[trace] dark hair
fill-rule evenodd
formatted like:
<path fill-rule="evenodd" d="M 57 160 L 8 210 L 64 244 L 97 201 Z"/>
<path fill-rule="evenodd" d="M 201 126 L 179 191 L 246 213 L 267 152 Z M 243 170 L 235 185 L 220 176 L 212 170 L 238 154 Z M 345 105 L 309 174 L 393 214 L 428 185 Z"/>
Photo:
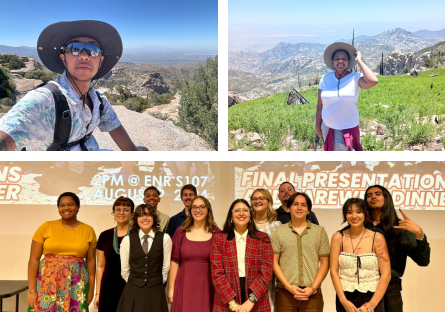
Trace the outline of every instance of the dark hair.
<path fill-rule="evenodd" d="M 363 212 L 365 216 L 364 225 L 365 226 L 366 226 L 373 223 L 372 222 L 367 212 L 368 208 L 365 201 L 363 199 L 359 198 L 351 198 L 345 201 L 342 209 L 343 217 L 343 223 L 347 221 L 346 218 L 347 213 L 349 209 L 352 205 L 355 205 L 360 208 Z"/>
<path fill-rule="evenodd" d="M 156 212 L 155 207 L 151 206 L 147 204 L 142 204 L 137 206 L 133 214 L 132 214 L 130 222 L 131 226 L 131 232 L 137 232 L 140 228 L 137 221 L 139 216 L 146 215 L 151 215 L 153 218 L 153 224 L 152 228 L 155 233 L 160 231 L 160 219 Z M 148 214 L 147 212 L 148 209 Z"/>
<path fill-rule="evenodd" d="M 365 192 L 364 197 L 365 202 L 367 207 L 367 212 L 371 220 L 373 220 L 372 215 L 372 209 L 368 206 L 367 195 L 369 189 L 375 187 L 381 190 L 385 200 L 385 202 L 382 208 L 382 212 L 379 220 L 385 234 L 396 234 L 401 232 L 394 228 L 394 226 L 398 225 L 400 220 L 397 215 L 392 197 L 389 191 L 384 187 L 380 185 L 374 185 L 368 187 Z"/>
<path fill-rule="evenodd" d="M 287 181 L 282 182 L 279 186 L 278 189 L 279 191 L 281 187 L 283 184 L 290 184 L 295 192 L 295 188 L 293 184 Z"/>
<path fill-rule="evenodd" d="M 180 192 L 181 200 L 183 195 L 184 190 L 189 190 L 193 191 L 195 196 L 197 196 L 197 190 L 195 186 L 191 184 L 188 184 L 183 186 Z"/>
<path fill-rule="evenodd" d="M 117 198 L 114 203 L 112 209 L 113 213 L 115 211 L 115 207 L 120 204 L 122 204 L 125 206 L 130 206 L 132 214 L 134 211 L 134 207 L 135 207 L 134 203 L 130 198 L 122 196 L 121 196 Z"/>
<path fill-rule="evenodd" d="M 80 200 L 78 196 L 74 193 L 70 192 L 64 192 L 58 197 L 57 202 L 57 207 L 59 207 L 60 201 L 62 197 L 68 196 L 72 197 L 75 202 L 77 207 L 80 207 Z"/>
<path fill-rule="evenodd" d="M 211 205 L 207 198 L 203 196 L 196 196 L 193 201 L 192 204 L 197 199 L 201 199 L 203 200 L 208 211 L 207 216 L 205 222 L 205 230 L 210 233 L 213 233 L 215 228 L 217 227 L 216 222 L 215 224 L 211 206 Z M 187 218 L 182 225 L 182 229 L 187 232 L 189 232 L 193 226 L 194 222 L 194 220 L 191 212 L 190 210 L 189 216 L 188 214 Z"/>
<path fill-rule="evenodd" d="M 160 191 L 154 186 L 149 186 L 149 187 L 145 189 L 144 193 L 144 197 L 147 191 L 152 189 L 156 191 L 159 197 L 160 195 Z"/>
<path fill-rule="evenodd" d="M 344 49 L 337 49 L 339 50 L 335 50 L 332 55 L 331 59 L 333 60 L 336 53 L 340 51 L 342 51 L 346 53 L 348 57 L 349 62 L 350 60 L 350 56 L 349 52 Z"/>
<path fill-rule="evenodd" d="M 294 201 L 297 196 L 302 196 L 305 198 L 307 206 L 308 206 L 308 211 L 311 211 L 312 206 L 312 202 L 308 195 L 306 193 L 302 192 L 296 192 L 288 199 L 287 203 L 287 207 L 290 208 Z"/>
<path fill-rule="evenodd" d="M 236 199 L 231 205 L 228 212 L 225 223 L 223 228 L 222 233 L 227 233 L 229 237 L 230 236 L 232 232 L 234 235 L 234 226 L 232 222 L 232 211 L 235 205 L 240 202 L 244 203 L 248 208 L 249 208 L 251 217 L 247 227 L 248 231 L 248 235 L 252 238 L 261 240 L 263 239 L 256 234 L 260 231 L 258 231 L 253 221 L 252 220 L 252 210 L 248 202 L 244 199 Z"/>

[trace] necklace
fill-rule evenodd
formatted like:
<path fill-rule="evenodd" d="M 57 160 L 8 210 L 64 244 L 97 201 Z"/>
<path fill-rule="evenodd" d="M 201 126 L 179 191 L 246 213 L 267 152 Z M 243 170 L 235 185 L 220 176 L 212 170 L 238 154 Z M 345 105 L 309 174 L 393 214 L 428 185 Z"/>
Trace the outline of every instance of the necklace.
<path fill-rule="evenodd" d="M 117 234 L 118 230 L 117 229 L 117 225 L 114 230 L 113 241 L 113 245 L 114 249 L 117 254 L 120 254 L 120 247 L 118 243 L 118 238 Z M 129 235 L 130 231 L 130 227 L 128 224 L 127 234 L 125 235 Z"/>
<path fill-rule="evenodd" d="M 269 220 L 268 219 L 264 221 L 258 221 L 258 223 L 255 219 L 255 223 L 258 225 L 260 225 L 268 222 Z"/>
<path fill-rule="evenodd" d="M 351 243 L 353 251 L 353 254 L 355 254 L 355 252 L 357 249 L 360 243 L 361 242 L 364 235 L 366 231 L 366 227 L 361 237 L 359 242 L 356 246 L 356 248 L 354 248 L 352 240 L 352 233 L 350 233 Z"/>

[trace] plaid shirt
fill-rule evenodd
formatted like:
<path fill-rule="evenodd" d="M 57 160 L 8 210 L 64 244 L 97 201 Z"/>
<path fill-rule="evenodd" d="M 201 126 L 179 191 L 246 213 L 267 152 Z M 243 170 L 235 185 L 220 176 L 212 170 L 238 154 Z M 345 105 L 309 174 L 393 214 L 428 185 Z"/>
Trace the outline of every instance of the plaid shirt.
<path fill-rule="evenodd" d="M 233 298 L 239 305 L 241 296 L 239 282 L 236 241 L 233 234 L 220 233 L 214 236 L 210 253 L 212 279 L 215 287 L 214 312 L 226 312 L 230 311 L 228 303 Z M 271 311 L 268 293 L 268 285 L 272 277 L 273 265 L 273 253 L 271 244 L 268 235 L 259 231 L 257 234 L 262 240 L 254 239 L 247 235 L 245 259 L 246 285 L 246 299 L 251 292 L 258 300 L 251 311 L 254 312 L 267 312 Z"/>

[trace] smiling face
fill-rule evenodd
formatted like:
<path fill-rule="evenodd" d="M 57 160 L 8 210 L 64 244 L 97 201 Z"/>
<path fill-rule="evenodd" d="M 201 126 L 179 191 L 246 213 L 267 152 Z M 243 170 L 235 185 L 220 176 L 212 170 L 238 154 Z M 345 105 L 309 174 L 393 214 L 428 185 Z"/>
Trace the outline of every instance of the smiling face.
<path fill-rule="evenodd" d="M 79 208 L 74 200 L 71 196 L 64 196 L 60 198 L 58 209 L 60 216 L 65 220 L 70 220 L 77 219 L 77 215 Z"/>
<path fill-rule="evenodd" d="M 250 220 L 251 215 L 250 210 L 248 206 L 242 202 L 237 202 L 239 203 L 236 203 L 232 210 L 232 218 L 235 228 L 235 229 L 240 228 L 246 228 L 247 230 L 247 226 Z"/>
<path fill-rule="evenodd" d="M 252 207 L 255 211 L 257 213 L 265 211 L 267 211 L 269 202 L 267 198 L 259 191 L 258 191 L 253 194 L 251 203 Z"/>
<path fill-rule="evenodd" d="M 385 199 L 383 193 L 383 192 L 380 188 L 376 187 L 371 187 L 366 193 L 366 198 L 368 205 L 371 209 L 382 209 L 385 203 Z"/>
<path fill-rule="evenodd" d="M 145 192 L 144 201 L 144 203 L 157 208 L 158 203 L 162 200 L 161 199 L 157 191 L 153 189 L 150 189 Z"/>
<path fill-rule="evenodd" d="M 348 65 L 349 65 L 349 61 L 347 53 L 344 51 L 337 51 L 334 55 L 333 60 L 333 64 L 336 70 L 340 72 L 342 72 L 347 69 Z"/>
<path fill-rule="evenodd" d="M 91 81 L 98 71 L 100 66 L 104 60 L 104 56 L 97 56 L 93 57 L 89 56 L 85 50 L 83 50 L 80 55 L 75 56 L 69 53 L 59 54 L 61 59 L 70 74 L 75 80 L 83 82 L 87 82 Z M 67 43 L 75 41 L 82 42 L 87 42 L 94 43 L 98 45 L 100 44 L 92 38 L 84 37 L 79 37 L 71 40 Z"/>
<path fill-rule="evenodd" d="M 139 215 L 137 219 L 137 222 L 141 230 L 145 233 L 149 233 L 151 230 L 153 226 L 154 220 L 153 222 L 153 217 L 148 209 L 145 209 L 144 214 Z"/>
<path fill-rule="evenodd" d="M 364 211 L 363 211 L 361 207 L 354 204 L 350 205 L 347 211 L 345 216 L 346 220 L 351 226 L 352 227 L 359 227 L 364 225 L 365 217 Z"/>
<path fill-rule="evenodd" d="M 120 203 L 115 206 L 115 209 L 113 213 L 114 219 L 118 224 L 123 225 L 127 225 L 129 222 L 131 215 L 131 207 L 128 203 L 128 205 L 123 204 L 125 203 Z"/>
<path fill-rule="evenodd" d="M 308 215 L 309 211 L 308 205 L 304 196 L 300 195 L 299 195 L 297 196 L 296 196 L 293 202 L 294 203 L 291 203 L 289 207 L 292 220 L 293 219 L 299 220 L 303 219 L 306 220 L 306 216 Z"/>
<path fill-rule="evenodd" d="M 194 199 L 196 195 L 195 194 L 192 190 L 186 189 L 185 189 L 182 194 L 181 200 L 182 200 L 186 208 L 190 208 L 191 204 L 192 206 L 193 199 Z"/>
<path fill-rule="evenodd" d="M 295 192 L 294 187 L 289 183 L 285 183 L 280 186 L 278 196 L 279 199 L 283 205 L 287 205 L 287 201 Z"/>
<path fill-rule="evenodd" d="M 191 205 L 191 213 L 194 220 L 195 221 L 201 221 L 206 219 L 208 214 L 208 209 L 205 204 L 205 202 L 200 198 L 198 198 L 194 200 Z"/>

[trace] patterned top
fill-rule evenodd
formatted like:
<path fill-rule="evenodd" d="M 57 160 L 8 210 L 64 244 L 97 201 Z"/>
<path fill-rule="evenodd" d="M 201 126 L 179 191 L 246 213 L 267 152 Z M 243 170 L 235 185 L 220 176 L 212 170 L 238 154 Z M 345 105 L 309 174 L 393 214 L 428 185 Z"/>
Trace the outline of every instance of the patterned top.
<path fill-rule="evenodd" d="M 90 248 L 96 248 L 97 241 L 96 239 L 96 235 L 92 227 L 79 221 L 79 225 L 73 229 L 69 229 L 63 226 L 61 219 L 53 221 L 48 221 L 42 224 L 31 239 L 37 242 L 43 244 L 43 254 L 64 255 L 84 258 Z"/>
<path fill-rule="evenodd" d="M 280 254 L 279 265 L 287 281 L 292 285 L 309 287 L 313 282 L 318 271 L 320 258 L 329 256 L 330 252 L 329 241 L 326 231 L 322 226 L 315 225 L 308 221 L 307 227 L 300 235 L 294 230 L 291 222 L 277 227 L 272 236 L 272 245 L 274 254 Z M 278 280 L 277 287 L 284 287 Z"/>
<path fill-rule="evenodd" d="M 27 93 L 4 117 L 0 119 L 0 130 L 11 136 L 16 145 L 16 151 L 20 151 L 24 146 L 29 151 L 45 151 L 52 144 L 54 137 L 55 113 L 55 102 L 51 91 L 45 88 L 38 88 Z M 101 117 L 99 110 L 100 102 L 95 92 L 94 88 L 90 88 L 89 95 L 93 103 L 93 113 L 87 105 L 84 106 L 79 96 L 69 81 L 64 71 L 63 75 L 54 82 L 66 97 L 70 108 L 72 119 L 72 128 L 68 143 L 79 140 L 89 133 L 92 133 L 97 126 L 103 132 L 109 132 L 121 125 L 120 121 L 106 97 L 101 94 L 103 100 L 104 108 Z M 88 150 L 99 150 L 98 144 L 93 135 L 85 144 Z M 81 151 L 80 145 L 71 147 L 71 151 Z"/>
<path fill-rule="evenodd" d="M 272 239 L 272 235 L 274 231 L 278 226 L 282 225 L 283 224 L 279 221 L 274 221 L 270 222 L 262 228 L 258 228 L 257 226 L 257 230 L 265 233 L 268 234 L 269 238 Z"/>
<path fill-rule="evenodd" d="M 342 285 L 343 291 L 353 292 L 356 290 L 365 294 L 368 291 L 375 292 L 380 277 L 379 270 L 378 259 L 376 253 L 367 253 L 358 255 L 351 253 L 341 252 L 339 258 L 339 274 Z"/>

